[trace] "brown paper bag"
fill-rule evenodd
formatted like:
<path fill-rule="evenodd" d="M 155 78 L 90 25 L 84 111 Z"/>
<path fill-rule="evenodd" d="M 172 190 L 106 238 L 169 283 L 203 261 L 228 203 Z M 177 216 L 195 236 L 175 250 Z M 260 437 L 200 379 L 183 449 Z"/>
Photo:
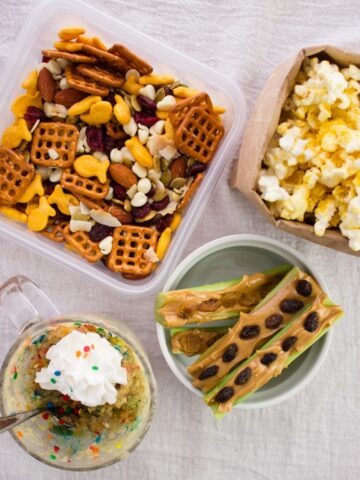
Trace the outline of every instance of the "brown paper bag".
<path fill-rule="evenodd" d="M 258 208 L 265 214 L 272 224 L 286 231 L 322 245 L 350 254 L 360 256 L 360 252 L 355 252 L 348 247 L 348 239 L 342 236 L 339 230 L 327 230 L 323 237 L 317 237 L 313 231 L 313 226 L 299 222 L 279 219 L 274 218 L 256 190 L 263 157 L 270 141 L 278 125 L 283 104 L 293 89 L 297 75 L 304 59 L 315 55 L 321 58 L 332 60 L 341 67 L 345 67 L 351 64 L 360 65 L 360 54 L 353 53 L 331 46 L 330 45 L 307 47 L 301 50 L 293 57 L 278 65 L 274 70 L 265 84 L 259 96 L 252 114 L 247 124 L 243 139 L 238 161 L 236 162 L 231 182 L 232 186 L 238 189 Z"/>

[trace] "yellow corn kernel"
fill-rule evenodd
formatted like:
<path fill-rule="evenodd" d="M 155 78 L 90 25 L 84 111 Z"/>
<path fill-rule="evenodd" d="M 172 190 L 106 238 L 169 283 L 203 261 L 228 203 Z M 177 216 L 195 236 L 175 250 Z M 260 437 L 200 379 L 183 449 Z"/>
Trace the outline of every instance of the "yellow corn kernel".
<path fill-rule="evenodd" d="M 129 107 L 124 100 L 120 95 L 115 95 L 115 98 L 116 104 L 114 107 L 114 112 L 115 116 L 120 124 L 126 124 L 130 122 L 131 118 L 130 108 Z"/>
<path fill-rule="evenodd" d="M 167 118 L 165 122 L 164 128 L 165 132 L 165 137 L 170 140 L 174 140 L 174 128 L 172 124 L 171 123 L 169 118 Z"/>
<path fill-rule="evenodd" d="M 150 84 L 155 85 L 165 85 L 173 83 L 175 81 L 174 77 L 173 77 L 169 75 L 151 74 L 149 75 L 145 75 L 140 77 L 139 82 L 141 85 L 146 85 Z"/>
<path fill-rule="evenodd" d="M 107 171 L 111 162 L 108 160 L 101 161 L 91 155 L 82 155 L 76 159 L 73 165 L 74 169 L 79 175 L 83 177 L 88 178 L 96 176 L 102 184 L 106 183 L 107 177 Z"/>
<path fill-rule="evenodd" d="M 11 109 L 14 114 L 17 118 L 22 118 L 26 112 L 28 107 L 31 106 L 39 108 L 42 108 L 42 99 L 40 93 L 36 92 L 33 96 L 27 93 L 23 94 L 16 98 L 12 104 Z"/>
<path fill-rule="evenodd" d="M 46 198 L 47 197 L 40 197 L 39 203 L 38 207 L 33 208 L 29 214 L 27 221 L 27 225 L 30 230 L 35 231 L 40 231 L 47 227 L 46 226 L 50 215 L 52 217 L 56 215 L 56 210 L 50 206 Z"/>
<path fill-rule="evenodd" d="M 24 81 L 22 85 L 22 89 L 23 88 L 28 92 L 26 93 L 32 96 L 36 94 L 37 90 L 37 86 L 38 74 L 37 70 L 33 70 Z"/>
<path fill-rule="evenodd" d="M 69 53 L 76 52 L 82 50 L 83 44 L 79 43 L 80 42 L 62 41 L 58 41 L 54 43 L 54 46 L 57 50 L 67 52 L 71 52 Z"/>
<path fill-rule="evenodd" d="M 24 213 L 20 211 L 15 208 L 7 206 L 0 206 L 0 213 L 1 213 L 12 220 L 19 222 L 26 223 L 27 221 L 27 215 Z"/>
<path fill-rule="evenodd" d="M 92 40 L 92 45 L 96 48 L 106 51 L 107 49 L 106 45 L 97 37 L 93 37 Z"/>
<path fill-rule="evenodd" d="M 65 41 L 67 41 L 75 39 L 80 35 L 81 35 L 85 33 L 85 29 L 81 27 L 66 27 L 68 28 L 64 28 L 58 32 L 58 34 L 59 38 Z"/>
<path fill-rule="evenodd" d="M 172 232 L 176 230 L 178 227 L 182 219 L 182 217 L 181 213 L 177 212 L 175 212 L 172 220 L 169 226 Z"/>
<path fill-rule="evenodd" d="M 77 37 L 76 42 L 84 44 L 90 46 L 94 46 L 93 43 L 93 39 L 89 37 L 83 36 L 85 35 L 79 35 L 81 36 Z"/>
<path fill-rule="evenodd" d="M 74 116 L 83 114 L 89 111 L 91 106 L 92 105 L 96 103 L 101 101 L 103 99 L 99 96 L 93 96 L 91 95 L 86 97 L 82 100 L 74 104 L 69 108 L 68 113 L 69 116 Z"/>
<path fill-rule="evenodd" d="M 143 88 L 143 85 L 142 85 L 137 82 L 137 76 L 138 75 L 134 74 L 133 75 L 129 75 L 129 76 L 123 85 L 122 88 L 124 91 L 132 95 L 138 95 L 141 88 Z"/>
<path fill-rule="evenodd" d="M 224 114 L 226 112 L 226 108 L 222 106 L 217 105 L 213 105 L 213 112 L 218 115 Z"/>
<path fill-rule="evenodd" d="M 166 120 L 168 117 L 168 113 L 169 112 L 165 111 L 156 110 L 156 115 L 159 119 L 164 120 Z"/>
<path fill-rule="evenodd" d="M 54 190 L 48 198 L 49 205 L 56 204 L 61 213 L 66 215 L 70 215 L 70 211 L 69 206 L 74 205 L 79 205 L 79 202 L 77 198 L 70 194 L 66 194 L 63 190 L 61 185 L 57 184 Z"/>
<path fill-rule="evenodd" d="M 111 103 L 107 101 L 100 101 L 90 106 L 90 112 L 86 114 L 81 115 L 80 118 L 85 122 L 90 125 L 97 125 L 104 124 L 109 122 L 112 116 L 113 110 Z"/>
<path fill-rule="evenodd" d="M 31 182 L 25 191 L 19 199 L 18 202 L 21 203 L 27 203 L 31 201 L 35 196 L 36 195 L 43 196 L 44 194 L 44 189 L 42 183 L 42 179 L 40 174 L 36 174 Z"/>
<path fill-rule="evenodd" d="M 170 227 L 167 227 L 162 233 L 159 238 L 156 250 L 156 254 L 160 261 L 161 260 L 162 260 L 169 246 L 171 238 L 171 234 L 172 232 Z"/>
<path fill-rule="evenodd" d="M 23 140 L 28 142 L 32 140 L 32 136 L 28 128 L 25 120 L 21 118 L 13 125 L 5 129 L 2 138 L 2 145 L 8 148 L 17 148 Z"/>
<path fill-rule="evenodd" d="M 183 86 L 179 86 L 173 89 L 173 93 L 174 95 L 184 99 L 184 98 L 188 98 L 196 95 L 200 93 L 198 90 L 188 87 Z"/>
<path fill-rule="evenodd" d="M 137 136 L 128 139 L 125 143 L 125 145 L 139 164 L 147 168 L 153 168 L 153 158 L 146 147 L 142 145 Z"/>

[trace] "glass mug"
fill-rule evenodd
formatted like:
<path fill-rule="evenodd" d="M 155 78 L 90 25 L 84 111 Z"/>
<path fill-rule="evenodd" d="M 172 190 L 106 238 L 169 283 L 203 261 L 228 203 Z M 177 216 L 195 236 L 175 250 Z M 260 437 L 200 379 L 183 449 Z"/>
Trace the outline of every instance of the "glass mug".
<path fill-rule="evenodd" d="M 41 413 L 11 430 L 11 434 L 18 444 L 31 455 L 46 464 L 67 470 L 91 470 L 107 466 L 126 458 L 143 439 L 150 425 L 155 408 L 156 396 L 156 382 L 147 356 L 140 342 L 125 324 L 110 315 L 76 314 L 61 316 L 57 308 L 39 288 L 26 277 L 18 276 L 11 279 L 0 287 L 0 312 L 2 335 L 0 351 L 0 361 L 2 365 L 0 373 L 0 409 L 3 416 L 39 407 L 36 387 L 32 391 L 34 373 L 27 365 L 32 365 L 37 352 L 47 347 L 46 343 L 48 336 L 73 329 L 84 328 L 103 333 L 124 342 L 126 347 L 124 357 L 132 361 L 136 376 L 133 385 L 140 388 L 135 419 L 129 415 L 120 421 L 109 422 L 101 432 L 93 428 L 86 428 L 86 422 L 100 422 L 105 420 L 101 410 L 94 414 L 87 412 L 82 420 L 83 424 L 83 432 L 73 434 L 71 426 L 62 421 L 62 414 L 66 415 L 67 411 L 55 409 L 51 404 L 49 410 Z M 107 414 L 111 415 L 111 406 L 105 404 Z M 47 391 L 50 395 L 55 392 Z"/>

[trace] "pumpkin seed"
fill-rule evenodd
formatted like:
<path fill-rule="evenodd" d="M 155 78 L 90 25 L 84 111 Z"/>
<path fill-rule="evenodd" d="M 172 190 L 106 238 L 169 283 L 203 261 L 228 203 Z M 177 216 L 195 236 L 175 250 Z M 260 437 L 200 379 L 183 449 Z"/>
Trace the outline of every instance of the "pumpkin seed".
<path fill-rule="evenodd" d="M 173 180 L 172 180 L 170 184 L 170 188 L 177 189 L 181 188 L 182 187 L 187 184 L 187 179 L 180 177 L 178 177 Z"/>
<path fill-rule="evenodd" d="M 160 88 L 156 93 L 155 97 L 155 101 L 156 103 L 162 100 L 166 95 L 165 96 L 165 92 L 164 88 Z"/>
<path fill-rule="evenodd" d="M 154 167 L 155 171 L 160 172 L 161 172 L 161 162 L 160 157 L 159 155 L 155 155 L 154 158 Z"/>
<path fill-rule="evenodd" d="M 124 158 L 122 163 L 131 169 L 133 165 L 133 164 L 132 160 L 131 160 L 127 158 L 125 160 Z"/>
<path fill-rule="evenodd" d="M 124 204 L 124 210 L 128 212 L 130 212 L 132 209 L 131 203 L 129 199 L 125 199 Z"/>
<path fill-rule="evenodd" d="M 28 151 L 24 151 L 23 153 L 23 157 L 26 162 L 29 162 L 30 160 L 30 155 Z"/>
<path fill-rule="evenodd" d="M 168 160 L 164 158 L 161 158 L 161 169 L 164 171 L 168 169 L 170 165 L 171 161 L 172 160 Z"/>
<path fill-rule="evenodd" d="M 157 212 L 153 210 L 151 210 L 145 217 L 141 218 L 139 218 L 135 219 L 137 223 L 143 223 L 148 221 L 155 217 L 157 214 Z"/>
<path fill-rule="evenodd" d="M 131 104 L 134 109 L 136 112 L 140 112 L 142 110 L 141 106 L 138 101 L 136 95 L 131 95 Z"/>
<path fill-rule="evenodd" d="M 169 85 L 169 88 L 172 89 L 173 89 L 179 86 L 187 86 L 180 81 L 178 80 Z"/>
<path fill-rule="evenodd" d="M 161 181 L 164 185 L 166 187 L 170 184 L 171 180 L 171 174 L 170 170 L 166 169 L 167 170 L 164 170 L 162 174 L 160 179 Z"/>
<path fill-rule="evenodd" d="M 155 193 L 152 198 L 156 202 L 163 200 L 167 194 L 167 191 L 164 189 L 157 189 Z"/>
<path fill-rule="evenodd" d="M 194 164 L 195 164 L 196 160 L 194 158 L 190 157 L 187 161 L 187 166 L 190 167 Z"/>
<path fill-rule="evenodd" d="M 79 118 L 79 116 L 67 116 L 65 122 L 65 123 L 73 125 L 76 124 Z"/>
<path fill-rule="evenodd" d="M 119 200 L 119 199 L 114 198 L 113 197 L 111 201 L 116 204 L 119 205 L 124 205 L 124 201 Z"/>

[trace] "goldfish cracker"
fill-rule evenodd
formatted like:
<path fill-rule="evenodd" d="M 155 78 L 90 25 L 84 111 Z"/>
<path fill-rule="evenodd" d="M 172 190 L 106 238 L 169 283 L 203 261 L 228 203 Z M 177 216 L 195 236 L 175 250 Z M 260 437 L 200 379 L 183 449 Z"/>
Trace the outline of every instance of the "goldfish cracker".
<path fill-rule="evenodd" d="M 77 198 L 70 194 L 66 194 L 63 190 L 61 185 L 57 184 L 54 190 L 48 198 L 49 205 L 56 204 L 61 213 L 66 215 L 70 215 L 70 211 L 69 206 L 73 205 L 76 206 L 80 204 Z"/>
<path fill-rule="evenodd" d="M 129 106 L 126 103 L 123 98 L 119 95 L 115 95 L 115 98 L 116 104 L 114 107 L 114 112 L 115 116 L 120 124 L 127 124 L 130 122 L 131 118 L 131 114 Z"/>
<path fill-rule="evenodd" d="M 191 97 L 196 95 L 200 93 L 198 90 L 191 88 L 183 86 L 179 86 L 173 89 L 173 94 L 176 96 L 181 98 L 182 99 Z"/>
<path fill-rule="evenodd" d="M 31 201 L 35 196 L 36 195 L 43 196 L 44 194 L 44 188 L 43 188 L 41 175 L 39 173 L 35 175 L 33 179 L 25 191 L 19 199 L 18 202 L 21 203 L 27 203 Z"/>
<path fill-rule="evenodd" d="M 139 84 L 138 81 L 139 77 L 138 72 L 134 71 L 129 73 L 128 73 L 126 77 L 126 82 L 123 84 L 122 89 L 126 92 L 132 95 L 138 95 L 140 91 L 143 87 L 143 85 Z"/>
<path fill-rule="evenodd" d="M 85 35 L 81 35 L 77 37 L 76 42 L 84 44 L 90 46 L 94 46 L 93 43 L 93 39 L 89 37 L 83 36 Z"/>
<path fill-rule="evenodd" d="M 83 177 L 88 178 L 96 176 L 102 184 L 106 183 L 107 177 L 107 171 L 110 165 L 110 161 L 108 160 L 101 161 L 91 155 L 82 155 L 76 159 L 73 165 L 74 169 L 79 175 Z"/>
<path fill-rule="evenodd" d="M 170 227 L 172 233 L 173 232 L 178 228 L 178 227 L 181 222 L 182 218 L 182 217 L 181 213 L 177 212 L 175 212 L 172 220 L 169 227 Z"/>
<path fill-rule="evenodd" d="M 46 198 L 47 197 L 41 197 L 39 201 L 39 205 L 30 211 L 27 221 L 27 225 L 30 230 L 35 231 L 41 231 L 46 228 L 48 221 L 50 215 L 52 217 L 56 215 L 56 210 L 50 206 Z"/>
<path fill-rule="evenodd" d="M 80 117 L 83 121 L 89 125 L 98 125 L 107 123 L 110 121 L 113 111 L 111 103 L 107 101 L 99 101 L 99 102 L 92 104 L 90 108 L 90 112 L 86 114 L 81 115 Z"/>
<path fill-rule="evenodd" d="M 37 90 L 38 73 L 37 70 L 33 70 L 24 81 L 22 85 L 22 87 L 26 90 L 29 95 L 33 96 L 36 94 Z"/>
<path fill-rule="evenodd" d="M 171 234 L 172 232 L 170 227 L 167 227 L 161 234 L 159 238 L 156 250 L 156 254 L 160 261 L 161 260 L 162 260 L 169 246 L 171 238 Z"/>
<path fill-rule="evenodd" d="M 101 101 L 102 100 L 100 96 L 93 96 L 91 95 L 86 97 L 82 100 L 72 105 L 68 110 L 68 115 L 70 116 L 74 116 L 83 114 L 89 111 L 91 106 L 96 103 Z"/>
<path fill-rule="evenodd" d="M 33 96 L 27 93 L 23 94 L 16 98 L 12 104 L 11 109 L 14 114 L 18 118 L 22 118 L 25 114 L 27 110 L 30 106 L 36 107 L 42 109 L 42 99 L 40 93 L 36 92 Z"/>
<path fill-rule="evenodd" d="M 153 168 L 153 158 L 145 146 L 141 144 L 138 138 L 134 136 L 126 141 L 125 145 L 129 150 L 132 155 L 139 164 L 146 168 Z"/>
<path fill-rule="evenodd" d="M 219 106 L 220 105 L 215 105 L 214 104 L 213 109 L 214 114 L 219 115 L 224 114 L 226 111 L 225 107 Z"/>
<path fill-rule="evenodd" d="M 156 115 L 159 119 L 164 120 L 166 120 L 167 119 L 169 114 L 167 113 L 169 112 L 165 111 L 156 110 Z"/>
<path fill-rule="evenodd" d="M 169 118 L 167 118 L 165 122 L 164 128 L 165 132 L 164 134 L 166 138 L 170 140 L 174 140 L 174 128 L 172 124 L 171 123 Z"/>
<path fill-rule="evenodd" d="M 32 136 L 30 132 L 24 119 L 19 119 L 15 124 L 5 129 L 2 138 L 2 145 L 9 148 L 13 149 L 18 147 L 23 140 L 28 142 L 32 140 Z"/>
<path fill-rule="evenodd" d="M 64 41 L 58 41 L 54 43 L 54 47 L 58 50 L 71 53 L 74 52 L 78 52 L 78 51 L 82 50 L 83 45 L 82 44 L 78 42 Z"/>
<path fill-rule="evenodd" d="M 58 35 L 61 40 L 68 41 L 76 39 L 76 38 L 85 33 L 85 29 L 81 27 L 66 27 L 68 28 L 64 28 L 58 32 Z"/>
<path fill-rule="evenodd" d="M 0 213 L 1 213 L 12 220 L 23 223 L 27 223 L 27 215 L 24 213 L 20 211 L 15 208 L 6 206 L 0 206 Z"/>
<path fill-rule="evenodd" d="M 27 214 L 25 215 L 29 215 L 32 210 L 38 207 L 38 200 L 39 199 L 35 198 L 29 202 L 26 207 L 25 213 Z"/>
<path fill-rule="evenodd" d="M 92 45 L 96 48 L 106 51 L 107 49 L 106 45 L 97 37 L 93 37 L 92 40 Z"/>
<path fill-rule="evenodd" d="M 144 75 L 139 78 L 139 83 L 144 86 L 149 84 L 154 85 L 165 85 L 173 83 L 175 81 L 174 77 L 173 77 L 169 75 L 152 74 L 148 75 Z"/>

